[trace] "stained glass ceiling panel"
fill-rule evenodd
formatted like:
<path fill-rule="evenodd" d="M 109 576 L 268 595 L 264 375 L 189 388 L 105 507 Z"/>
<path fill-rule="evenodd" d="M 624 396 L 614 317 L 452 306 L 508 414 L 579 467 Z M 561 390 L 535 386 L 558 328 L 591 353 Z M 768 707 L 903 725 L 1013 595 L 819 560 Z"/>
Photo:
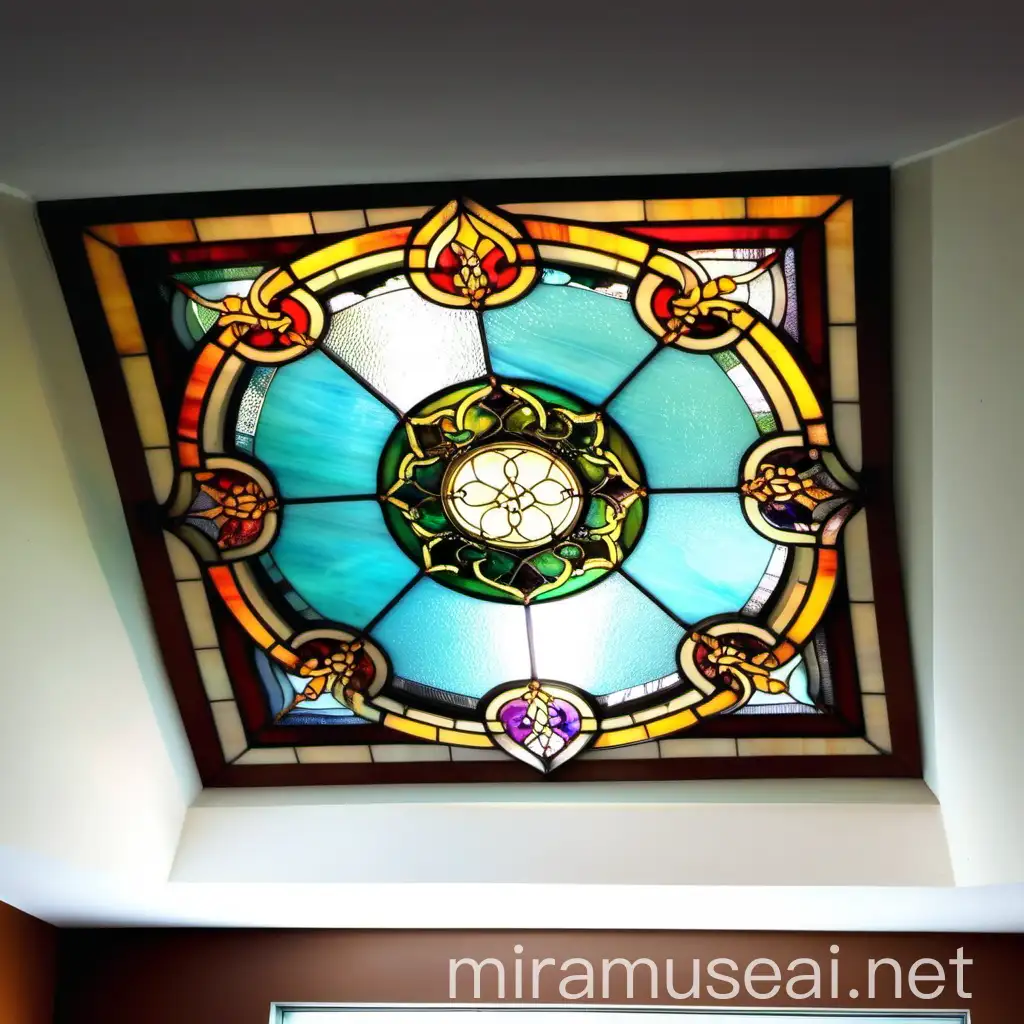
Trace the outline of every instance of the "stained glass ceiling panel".
<path fill-rule="evenodd" d="M 819 189 L 784 195 L 752 175 L 741 198 L 685 197 L 687 188 L 713 191 L 714 179 L 675 179 L 675 198 L 508 201 L 525 191 L 588 192 L 587 183 L 487 183 L 429 203 L 293 212 L 315 197 L 298 192 L 249 196 L 255 214 L 237 215 L 238 195 L 48 205 L 43 216 L 82 342 L 171 677 L 205 782 L 215 785 L 401 780 L 630 778 L 778 774 L 915 774 L 918 770 L 905 632 L 891 528 L 887 431 L 861 421 L 862 402 L 884 421 L 889 396 L 873 372 L 886 363 L 884 173 L 822 172 Z M 145 216 L 153 205 L 181 214 L 169 220 Z"/>

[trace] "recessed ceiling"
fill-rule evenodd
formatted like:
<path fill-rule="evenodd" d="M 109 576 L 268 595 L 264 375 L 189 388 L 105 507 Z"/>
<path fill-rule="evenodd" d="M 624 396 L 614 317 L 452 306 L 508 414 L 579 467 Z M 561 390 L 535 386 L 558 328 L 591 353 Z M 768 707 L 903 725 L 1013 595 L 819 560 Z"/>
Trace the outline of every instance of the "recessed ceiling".
<path fill-rule="evenodd" d="M 1024 24 L 1024 8 L 991 2 L 940 5 L 922 0 L 833 5 L 734 3 L 726 7 L 673 4 L 637 11 L 547 4 L 499 10 L 458 5 L 206 4 L 200 12 L 106 1 L 56 11 L 46 4 L 25 4 L 6 14 L 0 46 L 0 181 L 39 199 L 377 181 L 512 176 L 678 172 L 888 164 L 1003 122 L 1024 111 L 1024 83 L 1017 44 Z"/>

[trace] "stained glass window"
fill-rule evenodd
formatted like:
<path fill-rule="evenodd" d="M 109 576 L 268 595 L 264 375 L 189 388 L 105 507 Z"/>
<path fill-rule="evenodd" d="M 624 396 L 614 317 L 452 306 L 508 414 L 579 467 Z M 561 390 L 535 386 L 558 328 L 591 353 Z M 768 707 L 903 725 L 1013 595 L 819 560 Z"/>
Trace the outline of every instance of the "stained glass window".
<path fill-rule="evenodd" d="M 575 183 L 580 199 L 563 198 L 568 183 L 489 183 L 472 190 L 408 189 L 424 205 L 317 205 L 303 192 L 252 196 L 253 215 L 238 214 L 238 195 L 44 205 L 43 217 L 90 371 L 172 682 L 207 785 L 414 779 L 620 778 L 813 774 L 915 774 L 919 769 L 889 484 L 884 173 L 819 174 L 820 189 L 782 193 L 778 176 L 748 178 L 738 198 L 715 198 L 715 179 L 641 182 L 647 193 L 684 197 L 621 200 L 623 183 Z"/>

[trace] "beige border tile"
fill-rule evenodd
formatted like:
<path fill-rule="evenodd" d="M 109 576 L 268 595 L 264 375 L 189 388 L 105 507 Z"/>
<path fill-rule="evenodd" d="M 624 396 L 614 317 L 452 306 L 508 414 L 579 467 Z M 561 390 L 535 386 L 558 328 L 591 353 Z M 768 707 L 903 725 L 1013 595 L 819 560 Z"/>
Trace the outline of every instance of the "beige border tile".
<path fill-rule="evenodd" d="M 369 746 L 365 745 L 327 745 L 323 746 L 301 746 L 295 748 L 299 763 L 308 764 L 343 763 L 371 763 L 372 759 Z"/>
<path fill-rule="evenodd" d="M 730 738 L 674 738 L 660 741 L 661 754 L 662 758 L 723 757 L 736 757 L 738 754 L 735 740 Z"/>
<path fill-rule="evenodd" d="M 214 702 L 210 705 L 225 760 L 231 762 L 246 750 L 247 742 L 243 726 L 235 700 Z"/>

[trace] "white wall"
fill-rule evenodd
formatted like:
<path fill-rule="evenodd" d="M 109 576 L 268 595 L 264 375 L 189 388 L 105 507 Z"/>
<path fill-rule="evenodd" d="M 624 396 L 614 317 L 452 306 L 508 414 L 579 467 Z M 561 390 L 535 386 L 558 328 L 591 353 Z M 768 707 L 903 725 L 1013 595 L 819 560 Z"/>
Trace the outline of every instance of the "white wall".
<path fill-rule="evenodd" d="M 1024 881 L 1024 679 L 1020 653 L 1024 630 L 1024 552 L 1020 523 L 1024 492 L 1021 415 L 1024 374 L 1024 280 L 1020 257 L 1024 226 L 1024 119 L 901 169 L 897 175 L 897 349 L 899 373 L 902 529 L 928 756 L 928 779 L 940 797 L 957 884 L 968 885 Z"/>
<path fill-rule="evenodd" d="M 30 202 L 0 193 L 0 306 L 4 324 L 0 342 L 0 623 L 0 700 L 0 843 L 30 859 L 39 857 L 128 876 L 167 876 L 186 808 L 198 789 L 196 773 L 169 690 L 158 661 L 112 474 L 76 345 Z"/>
<path fill-rule="evenodd" d="M 309 790 L 207 791 L 189 811 L 172 877 L 176 882 L 278 883 L 283 865 L 292 863 L 304 882 L 339 883 L 356 876 L 364 883 L 495 883 L 718 886 L 724 899 L 732 888 L 766 883 L 775 886 L 947 886 L 952 880 L 938 807 L 921 782 L 894 780 L 748 780 L 630 784 L 575 784 L 570 788 L 531 785 L 340 787 Z M 298 851 L 339 851 L 335 857 Z"/>

